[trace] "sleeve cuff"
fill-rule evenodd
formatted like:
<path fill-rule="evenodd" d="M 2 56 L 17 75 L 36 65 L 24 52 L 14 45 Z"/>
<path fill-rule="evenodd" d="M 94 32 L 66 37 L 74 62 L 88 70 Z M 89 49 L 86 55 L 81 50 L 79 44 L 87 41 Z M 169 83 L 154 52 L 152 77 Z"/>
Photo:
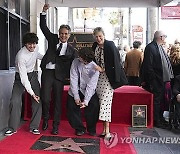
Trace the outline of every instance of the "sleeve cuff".
<path fill-rule="evenodd" d="M 79 95 L 74 95 L 74 98 L 75 100 L 80 99 Z"/>
<path fill-rule="evenodd" d="M 84 103 L 87 107 L 88 105 L 88 101 L 86 100 L 84 100 Z"/>
<path fill-rule="evenodd" d="M 43 12 L 40 14 L 45 15 L 46 15 L 46 12 Z"/>
<path fill-rule="evenodd" d="M 30 91 L 27 91 L 32 97 L 35 93 L 33 91 L 29 90 Z"/>

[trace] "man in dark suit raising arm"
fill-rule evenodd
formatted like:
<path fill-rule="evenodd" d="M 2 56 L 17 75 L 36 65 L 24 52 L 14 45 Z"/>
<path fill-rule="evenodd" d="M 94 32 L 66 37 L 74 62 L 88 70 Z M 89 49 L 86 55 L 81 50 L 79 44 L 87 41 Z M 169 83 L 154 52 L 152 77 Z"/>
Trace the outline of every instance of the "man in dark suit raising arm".
<path fill-rule="evenodd" d="M 42 60 L 41 65 L 40 65 L 42 70 L 41 83 L 42 84 L 41 91 L 41 97 L 43 108 L 43 122 L 42 129 L 45 130 L 48 128 L 49 110 L 50 103 L 51 97 L 51 91 L 53 91 L 54 105 L 54 112 L 53 127 L 52 134 L 57 135 L 58 133 L 58 127 L 60 122 L 61 104 L 62 96 L 64 85 L 65 79 L 68 78 L 71 64 L 75 56 L 75 49 L 69 44 L 67 42 L 70 36 L 71 28 L 67 25 L 61 25 L 59 29 L 59 37 L 57 34 L 51 33 L 47 26 L 46 21 L 46 12 L 50 6 L 46 3 L 43 8 L 42 12 L 40 15 L 40 27 L 42 31 L 48 42 L 48 48 L 45 55 Z"/>

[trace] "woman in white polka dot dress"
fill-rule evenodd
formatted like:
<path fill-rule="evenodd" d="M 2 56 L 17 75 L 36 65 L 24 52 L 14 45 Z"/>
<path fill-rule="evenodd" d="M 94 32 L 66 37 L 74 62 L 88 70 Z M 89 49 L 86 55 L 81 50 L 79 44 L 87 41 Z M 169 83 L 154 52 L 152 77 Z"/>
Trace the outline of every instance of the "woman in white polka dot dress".
<path fill-rule="evenodd" d="M 103 131 L 101 135 L 99 135 L 108 139 L 112 136 L 110 134 L 109 124 L 111 121 L 111 110 L 113 94 L 114 89 L 124 84 L 127 84 L 127 80 L 119 60 L 119 54 L 118 50 L 115 45 L 112 41 L 105 40 L 105 35 L 103 29 L 100 27 L 98 27 L 94 29 L 93 34 L 95 37 L 96 41 L 93 45 L 93 49 L 95 53 L 95 61 L 98 65 L 99 66 L 98 70 L 100 71 L 100 74 L 96 90 L 99 98 L 100 106 L 99 120 L 103 120 Z"/>

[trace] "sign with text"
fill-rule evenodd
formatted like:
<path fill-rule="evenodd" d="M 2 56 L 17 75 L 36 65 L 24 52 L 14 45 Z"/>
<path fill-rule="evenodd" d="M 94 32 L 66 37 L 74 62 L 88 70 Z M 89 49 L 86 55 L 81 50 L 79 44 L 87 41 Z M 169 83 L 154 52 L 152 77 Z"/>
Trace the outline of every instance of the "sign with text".
<path fill-rule="evenodd" d="M 93 37 L 92 33 L 76 33 L 74 32 L 73 34 L 72 32 L 68 42 L 76 49 L 78 50 L 85 47 L 89 47 L 91 48 L 93 44 L 94 40 L 95 41 Z"/>
<path fill-rule="evenodd" d="M 180 6 L 162 6 L 161 9 L 161 19 L 180 19 Z"/>
<path fill-rule="evenodd" d="M 143 43 L 143 27 L 139 25 L 133 25 L 132 28 L 133 38 L 133 42 L 136 41 L 141 41 L 139 42 Z"/>
<path fill-rule="evenodd" d="M 147 127 L 147 105 L 132 105 L 132 127 Z"/>

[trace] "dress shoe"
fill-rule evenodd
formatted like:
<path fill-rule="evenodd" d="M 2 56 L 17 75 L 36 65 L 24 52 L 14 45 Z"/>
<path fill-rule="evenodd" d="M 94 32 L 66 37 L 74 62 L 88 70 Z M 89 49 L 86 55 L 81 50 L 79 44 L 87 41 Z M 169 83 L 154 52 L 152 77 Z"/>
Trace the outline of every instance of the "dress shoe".
<path fill-rule="evenodd" d="M 42 126 L 42 130 L 47 130 L 48 126 L 48 121 L 45 121 L 44 119 Z"/>
<path fill-rule="evenodd" d="M 80 131 L 76 130 L 75 134 L 78 136 L 81 136 L 86 133 L 84 131 Z"/>
<path fill-rule="evenodd" d="M 110 133 L 107 133 L 104 138 L 105 140 L 110 141 L 112 137 Z"/>
<path fill-rule="evenodd" d="M 178 127 L 173 127 L 172 130 L 172 132 L 176 134 L 180 134 L 180 128 Z"/>
<path fill-rule="evenodd" d="M 96 137 L 98 135 L 94 132 L 89 132 L 89 135 L 92 136 Z"/>
<path fill-rule="evenodd" d="M 159 121 L 163 124 L 168 125 L 170 123 L 168 122 L 163 118 Z"/>
<path fill-rule="evenodd" d="M 154 122 L 154 126 L 158 128 L 167 129 L 169 129 L 169 125 L 167 124 L 162 123 L 161 121 L 156 121 L 158 122 Z"/>
<path fill-rule="evenodd" d="M 58 134 L 58 128 L 53 128 L 52 132 L 51 133 L 51 134 L 56 135 Z"/>
<path fill-rule="evenodd" d="M 106 133 L 103 133 L 98 136 L 98 137 L 103 138 L 105 137 Z"/>

